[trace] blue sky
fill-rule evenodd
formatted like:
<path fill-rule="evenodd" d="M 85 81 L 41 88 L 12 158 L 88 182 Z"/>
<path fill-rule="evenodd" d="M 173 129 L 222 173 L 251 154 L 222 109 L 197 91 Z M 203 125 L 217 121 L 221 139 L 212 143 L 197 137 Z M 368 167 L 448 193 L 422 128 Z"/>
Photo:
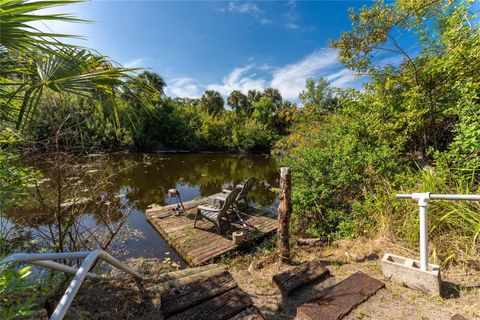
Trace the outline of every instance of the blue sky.
<path fill-rule="evenodd" d="M 328 40 L 338 38 L 342 31 L 348 31 L 351 26 L 348 17 L 348 8 L 371 4 L 370 1 L 315 1 L 308 2 L 278 1 L 274 2 L 228 1 L 207 2 L 203 1 L 188 2 L 142 1 L 94 1 L 48 10 L 71 13 L 94 22 L 86 24 L 48 22 L 48 28 L 54 31 L 71 33 L 85 36 L 86 40 L 78 42 L 83 45 L 95 49 L 127 67 L 145 67 L 160 74 L 166 79 L 168 86 L 166 91 L 168 95 L 198 97 L 207 89 L 214 89 L 225 95 L 234 90 L 262 89 L 271 86 L 280 90 L 285 99 L 297 100 L 307 78 L 324 76 L 337 86 L 361 88 L 362 79 L 356 79 L 353 73 L 343 67 L 336 59 L 337 51 L 328 48 Z M 397 37 L 402 43 L 404 35 L 398 32 Z"/>

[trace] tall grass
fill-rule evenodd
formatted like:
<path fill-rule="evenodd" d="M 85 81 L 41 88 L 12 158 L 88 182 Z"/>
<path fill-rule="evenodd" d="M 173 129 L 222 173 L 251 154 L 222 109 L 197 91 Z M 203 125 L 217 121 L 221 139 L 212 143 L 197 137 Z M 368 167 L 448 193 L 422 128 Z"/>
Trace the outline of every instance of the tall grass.
<path fill-rule="evenodd" d="M 363 217 L 364 231 L 369 232 L 376 230 L 380 235 L 389 237 L 399 242 L 410 249 L 418 250 L 419 240 L 419 210 L 416 200 L 400 200 L 395 198 L 395 193 L 428 192 L 442 194 L 477 194 L 479 182 L 473 174 L 468 180 L 461 176 L 431 171 L 417 171 L 407 173 L 396 179 L 395 184 L 386 181 L 372 190 L 365 190 L 363 202 L 354 206 L 354 214 Z M 428 207 L 430 254 L 432 262 L 444 265 L 454 263 L 464 263 L 476 266 L 480 271 L 480 201 L 455 201 L 431 200 Z"/>

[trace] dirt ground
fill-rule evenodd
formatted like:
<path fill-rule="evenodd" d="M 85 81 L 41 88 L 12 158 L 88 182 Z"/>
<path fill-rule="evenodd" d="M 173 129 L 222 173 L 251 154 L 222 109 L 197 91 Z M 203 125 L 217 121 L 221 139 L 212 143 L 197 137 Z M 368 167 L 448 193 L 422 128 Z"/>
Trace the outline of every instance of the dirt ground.
<path fill-rule="evenodd" d="M 340 241 L 326 247 L 298 247 L 293 250 L 294 254 L 291 265 L 278 264 L 273 250 L 267 250 L 262 246 L 248 252 L 239 252 L 220 261 L 232 274 L 242 289 L 250 294 L 255 304 L 268 319 L 294 319 L 297 306 L 314 297 L 319 291 L 340 281 L 356 272 L 361 271 L 384 282 L 386 286 L 365 302 L 352 311 L 345 319 L 449 319 L 457 313 L 468 319 L 480 319 L 480 264 L 476 270 L 472 268 L 453 267 L 443 272 L 442 277 L 444 281 L 444 297 L 438 297 L 405 287 L 383 278 L 381 271 L 380 261 L 385 251 L 415 258 L 415 253 L 396 246 L 385 239 L 370 240 L 359 239 L 355 240 Z M 66 319 L 160 319 L 160 296 L 154 276 L 175 269 L 157 259 L 135 259 L 127 262 L 146 276 L 146 280 L 140 282 L 127 277 L 121 272 L 113 271 L 112 278 L 85 282 L 67 314 Z M 281 295 L 278 290 L 271 285 L 272 276 L 307 261 L 321 261 L 330 271 L 332 276 L 324 281 L 304 287 L 285 299 Z"/>
<path fill-rule="evenodd" d="M 111 270 L 110 277 L 103 279 L 85 280 L 75 298 L 64 319 L 81 320 L 92 320 L 128 319 L 135 320 L 140 319 L 145 320 L 162 319 L 160 292 L 157 285 L 156 276 L 163 273 L 176 270 L 178 269 L 170 265 L 157 259 L 131 259 L 126 262 L 145 277 L 141 280 L 135 279 L 116 269 Z M 50 313 L 52 312 L 59 300 L 60 294 L 47 299 L 47 305 Z M 63 294 L 64 289 L 58 291 Z"/>
<path fill-rule="evenodd" d="M 333 276 L 322 282 L 311 285 L 299 290 L 284 300 L 279 291 L 271 286 L 271 280 L 273 275 L 293 267 L 277 263 L 273 255 L 244 256 L 235 258 L 228 262 L 230 270 L 241 287 L 252 296 L 255 303 L 268 319 L 294 319 L 297 306 L 314 297 L 319 291 L 340 281 L 356 272 L 361 271 L 384 282 L 387 286 L 351 312 L 345 319 L 449 319 L 457 313 L 468 319 L 480 319 L 480 270 L 464 270 L 460 268 L 451 268 L 442 274 L 444 297 L 436 297 L 426 293 L 397 284 L 383 277 L 380 262 L 385 251 L 415 257 L 414 253 L 408 252 L 381 239 L 370 241 L 363 239 L 358 239 L 354 241 L 341 241 L 324 248 L 318 247 L 296 248 L 293 260 L 293 265 L 309 261 L 322 261 Z M 252 261 L 254 266 L 248 268 Z"/>

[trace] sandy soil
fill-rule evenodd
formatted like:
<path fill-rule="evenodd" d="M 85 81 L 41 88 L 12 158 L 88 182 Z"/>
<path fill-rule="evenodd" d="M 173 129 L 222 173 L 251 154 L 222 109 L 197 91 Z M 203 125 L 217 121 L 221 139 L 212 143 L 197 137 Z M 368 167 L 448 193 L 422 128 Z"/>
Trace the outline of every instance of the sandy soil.
<path fill-rule="evenodd" d="M 347 241 L 339 241 L 327 247 L 299 247 L 294 249 L 292 265 L 278 264 L 275 252 L 267 242 L 248 252 L 238 252 L 219 261 L 231 272 L 241 288 L 251 295 L 255 304 L 268 319 L 294 319 L 297 306 L 315 297 L 317 293 L 358 271 L 362 271 L 384 282 L 386 286 L 364 303 L 352 311 L 345 319 L 448 319 L 457 313 L 468 319 L 480 319 L 480 264 L 475 268 L 452 267 L 443 271 L 444 289 L 444 297 L 438 297 L 405 287 L 383 278 L 380 265 L 380 260 L 385 251 L 406 256 L 415 257 L 415 253 L 393 245 L 391 241 L 384 239 L 370 240 L 359 239 Z M 111 278 L 99 281 L 88 281 L 83 284 L 80 291 L 67 315 L 66 319 L 160 319 L 160 295 L 156 287 L 155 275 L 175 269 L 155 259 L 133 259 L 128 263 L 147 276 L 143 282 L 133 280 L 122 273 L 114 271 Z M 302 263 L 315 260 L 322 262 L 330 271 L 333 276 L 321 282 L 309 285 L 297 291 L 287 298 L 283 298 L 278 290 L 271 285 L 272 276 Z"/>
<path fill-rule="evenodd" d="M 273 275 L 293 267 L 276 263 L 274 254 L 264 254 L 240 256 L 227 262 L 233 275 L 241 287 L 252 296 L 255 303 L 268 319 L 293 319 L 298 305 L 314 297 L 319 291 L 340 281 L 358 271 L 362 271 L 386 283 L 386 288 L 381 290 L 367 301 L 352 311 L 345 319 L 449 319 L 457 313 L 469 319 L 480 319 L 480 270 L 465 270 L 459 267 L 448 269 L 442 276 L 444 283 L 444 297 L 435 297 L 417 290 L 404 287 L 384 278 L 381 272 L 380 260 L 385 251 L 412 256 L 412 254 L 381 239 L 370 241 L 363 239 L 352 241 L 342 241 L 325 248 L 296 248 L 293 260 L 294 265 L 313 260 L 320 261 L 331 271 L 332 277 L 320 283 L 316 283 L 299 290 L 284 300 L 279 291 L 271 286 L 271 280 Z M 253 260 L 256 267 L 248 267 Z"/>

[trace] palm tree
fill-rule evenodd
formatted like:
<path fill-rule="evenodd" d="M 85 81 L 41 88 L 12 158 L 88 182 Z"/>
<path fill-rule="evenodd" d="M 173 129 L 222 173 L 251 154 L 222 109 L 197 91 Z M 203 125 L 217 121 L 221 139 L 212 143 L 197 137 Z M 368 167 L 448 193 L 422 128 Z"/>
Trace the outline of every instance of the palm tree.
<path fill-rule="evenodd" d="M 267 97 L 268 99 L 276 105 L 280 105 L 282 103 L 283 99 L 278 89 L 270 88 L 266 88 L 263 93 L 263 96 Z"/>
<path fill-rule="evenodd" d="M 220 93 L 216 91 L 212 90 L 206 90 L 202 96 L 200 100 L 200 105 L 203 111 L 205 111 L 209 113 L 210 114 L 217 114 L 223 110 L 224 104 L 224 100 Z"/>
<path fill-rule="evenodd" d="M 230 94 L 227 99 L 227 102 L 229 106 L 230 106 L 238 113 L 246 112 L 251 106 L 251 105 L 246 95 L 244 95 L 241 91 L 237 90 L 233 90 Z"/>
<path fill-rule="evenodd" d="M 61 42 L 58 38 L 74 37 L 70 35 L 53 33 L 45 33 L 29 25 L 30 22 L 49 20 L 81 22 L 85 20 L 78 19 L 65 14 L 35 14 L 37 10 L 78 2 L 74 0 L 38 1 L 16 0 L 0 0 L 0 61 L 2 68 L 0 72 L 0 114 L 5 120 L 15 123 L 16 128 L 21 129 L 32 116 L 39 105 L 44 94 L 53 91 L 60 93 L 70 93 L 87 97 L 109 96 L 126 84 L 125 80 L 131 78 L 131 72 L 139 69 L 127 69 L 113 65 L 105 56 Z"/>
<path fill-rule="evenodd" d="M 150 85 L 157 90 L 161 97 L 165 95 L 164 90 L 167 85 L 166 81 L 163 78 L 163 77 L 156 73 L 146 70 L 139 74 L 138 78 L 146 81 L 147 84 Z"/>
<path fill-rule="evenodd" d="M 71 48 L 67 48 L 53 53 L 37 53 L 33 63 L 26 68 L 23 73 L 23 80 L 18 86 L 23 93 L 22 102 L 19 107 L 16 122 L 17 129 L 22 129 L 27 122 L 35 112 L 40 103 L 42 96 L 46 94 L 50 91 L 61 93 L 68 93 L 93 98 L 101 96 L 111 96 L 125 84 L 124 79 L 129 78 L 129 73 L 133 69 L 125 69 L 113 66 L 111 62 L 105 57 L 100 55 L 96 55 L 91 52 L 84 49 Z"/>
<path fill-rule="evenodd" d="M 16 0 L 0 0 L 0 46 L 10 50 L 17 50 L 22 52 L 33 49 L 40 50 L 49 50 L 53 47 L 57 48 L 71 45 L 59 41 L 58 38 L 71 38 L 76 36 L 64 34 L 43 32 L 31 26 L 31 22 L 42 21 L 50 21 L 85 22 L 86 20 L 79 19 L 66 14 L 32 14 L 36 11 L 62 5 L 83 2 L 83 0 L 64 0 L 42 1 Z"/>

